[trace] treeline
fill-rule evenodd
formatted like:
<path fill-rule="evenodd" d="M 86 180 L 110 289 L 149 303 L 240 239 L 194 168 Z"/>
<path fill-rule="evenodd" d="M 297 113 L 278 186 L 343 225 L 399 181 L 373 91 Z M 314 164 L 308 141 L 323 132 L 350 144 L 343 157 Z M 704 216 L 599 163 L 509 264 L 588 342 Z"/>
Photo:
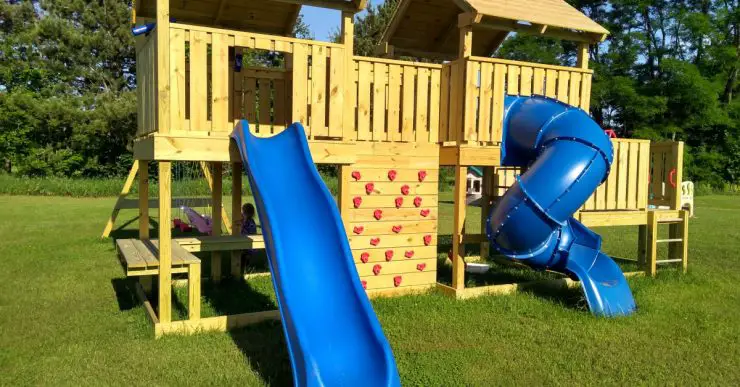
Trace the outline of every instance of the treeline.
<path fill-rule="evenodd" d="M 95 1 L 71 0 L 13 1 L 0 1 L 0 167 L 7 172 L 24 176 L 98 177 L 124 175 L 130 165 L 130 146 L 136 123 L 134 42 L 129 29 L 130 3 L 122 0 Z M 615 129 L 621 137 L 682 140 L 687 143 L 686 165 L 689 179 L 718 186 L 740 183 L 740 102 L 737 97 L 740 65 L 740 0 L 618 0 L 614 1 L 568 0 L 575 6 L 612 32 L 606 41 L 591 47 L 591 65 L 595 70 L 591 114 L 605 127 Z M 575 63 L 575 44 L 514 33 L 495 54 L 500 57 L 543 63 L 571 65 Z M 369 6 L 368 11 L 357 17 L 355 47 L 359 55 L 369 55 L 389 20 L 397 0 L 386 0 L 384 4 Z M 306 26 L 299 23 L 304 35 L 308 33 Z"/>

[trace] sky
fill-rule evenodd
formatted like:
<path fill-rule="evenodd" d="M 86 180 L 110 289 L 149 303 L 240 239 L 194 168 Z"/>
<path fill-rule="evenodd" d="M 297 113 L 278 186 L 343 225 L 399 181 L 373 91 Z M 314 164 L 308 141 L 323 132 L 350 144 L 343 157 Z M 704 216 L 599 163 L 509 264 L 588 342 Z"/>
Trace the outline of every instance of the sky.
<path fill-rule="evenodd" d="M 341 15 L 340 16 L 340 11 L 307 6 L 303 6 L 301 12 L 304 17 L 304 21 L 308 24 L 317 41 L 329 41 L 329 34 L 339 28 Z M 372 0 L 369 3 L 376 5 L 384 4 L 384 0 Z M 362 15 L 364 11 L 358 14 Z"/>

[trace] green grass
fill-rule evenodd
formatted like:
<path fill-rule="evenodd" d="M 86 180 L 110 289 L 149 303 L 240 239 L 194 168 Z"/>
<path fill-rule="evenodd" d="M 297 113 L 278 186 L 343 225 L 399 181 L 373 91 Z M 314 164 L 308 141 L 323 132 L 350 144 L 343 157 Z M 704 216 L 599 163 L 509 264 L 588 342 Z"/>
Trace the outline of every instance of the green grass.
<path fill-rule="evenodd" d="M 740 200 L 731 196 L 709 196 L 696 199 L 696 218 L 691 222 L 690 271 L 686 276 L 666 268 L 655 278 L 635 278 L 630 281 L 639 309 L 634 316 L 610 320 L 594 317 L 584 310 L 579 291 L 552 293 L 536 291 L 508 296 L 489 296 L 458 302 L 437 294 L 409 296 L 372 302 L 394 351 L 404 385 L 434 386 L 574 384 L 578 385 L 611 384 L 740 385 L 740 226 Z M 144 310 L 127 287 L 117 262 L 112 242 L 97 239 L 114 199 L 0 196 L 0 260 L 0 385 L 94 385 L 107 384 L 202 385 L 207 384 L 282 385 L 290 382 L 290 368 L 279 323 L 267 323 L 228 333 L 210 333 L 186 337 L 172 336 L 153 341 Z M 204 287 L 204 315 L 274 308 L 274 298 L 268 278 L 242 283 L 228 283 L 219 288 Z M 637 233 L 633 228 L 598 229 L 605 237 L 605 249 L 612 255 L 634 257 Z M 450 232 L 451 204 L 443 203 L 440 226 L 442 234 Z M 530 279 L 534 274 L 529 271 L 517 271 L 506 275 Z M 186 301 L 182 290 L 178 289 L 177 311 Z M 479 222 L 472 213 L 469 228 L 472 233 Z M 122 219 L 135 215 L 130 211 L 121 214 Z M 496 280 L 468 278 L 468 282 Z"/>

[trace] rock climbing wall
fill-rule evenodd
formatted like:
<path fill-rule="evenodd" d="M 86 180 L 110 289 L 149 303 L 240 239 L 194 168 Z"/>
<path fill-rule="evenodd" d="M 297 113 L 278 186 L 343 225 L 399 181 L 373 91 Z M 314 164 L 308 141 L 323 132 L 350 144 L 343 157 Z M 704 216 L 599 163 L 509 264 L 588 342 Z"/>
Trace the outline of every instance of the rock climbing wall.
<path fill-rule="evenodd" d="M 438 191 L 438 146 L 425 144 L 398 144 L 376 143 L 367 151 L 368 155 L 358 155 L 356 163 L 348 167 L 350 172 L 344 176 L 345 197 L 346 203 L 343 216 L 355 262 L 364 287 L 369 290 L 427 287 L 436 283 L 437 249 Z"/>

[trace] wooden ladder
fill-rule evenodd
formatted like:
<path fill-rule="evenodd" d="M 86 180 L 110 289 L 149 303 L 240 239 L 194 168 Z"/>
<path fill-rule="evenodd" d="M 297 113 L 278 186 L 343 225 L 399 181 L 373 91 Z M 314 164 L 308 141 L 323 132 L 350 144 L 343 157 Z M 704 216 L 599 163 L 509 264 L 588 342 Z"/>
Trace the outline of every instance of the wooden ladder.
<path fill-rule="evenodd" d="M 667 217 L 659 211 L 648 211 L 648 220 L 646 238 L 646 257 L 645 261 L 646 273 L 651 276 L 655 276 L 657 271 L 657 265 L 665 264 L 680 263 L 684 274 L 687 270 L 688 258 L 688 226 L 689 212 L 685 210 L 678 211 L 678 217 Z M 668 258 L 663 260 L 657 260 L 657 245 L 661 243 L 668 243 L 669 247 Z M 658 239 L 659 225 L 668 225 L 669 229 L 669 237 L 666 239 Z"/>

